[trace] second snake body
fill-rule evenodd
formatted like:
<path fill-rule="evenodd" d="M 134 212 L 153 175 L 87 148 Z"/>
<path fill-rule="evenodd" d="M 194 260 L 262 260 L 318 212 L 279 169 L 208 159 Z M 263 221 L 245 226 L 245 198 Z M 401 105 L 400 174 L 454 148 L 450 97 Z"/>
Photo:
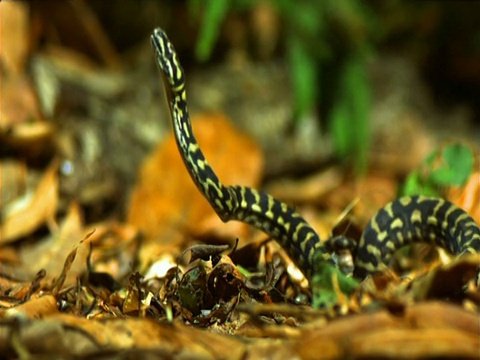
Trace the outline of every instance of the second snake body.
<path fill-rule="evenodd" d="M 278 241 L 308 278 L 312 277 L 315 267 L 315 261 L 330 261 L 331 257 L 320 240 L 319 236 L 303 217 L 291 207 L 267 194 L 244 186 L 226 186 L 222 184 L 205 158 L 194 136 L 187 107 L 184 72 L 171 43 L 163 30 L 156 28 L 151 36 L 151 40 L 164 83 L 169 105 L 175 137 L 181 156 L 190 175 L 199 190 L 204 196 L 221 219 L 225 222 L 232 220 L 242 221 L 262 230 Z M 367 226 L 359 243 L 356 258 L 354 275 L 359 278 L 381 270 L 382 266 L 398 248 L 413 241 L 421 241 L 430 240 L 455 254 L 480 251 L 480 230 L 474 220 L 461 209 L 451 203 L 441 199 L 414 196 L 398 199 L 387 205 L 377 213 Z"/>

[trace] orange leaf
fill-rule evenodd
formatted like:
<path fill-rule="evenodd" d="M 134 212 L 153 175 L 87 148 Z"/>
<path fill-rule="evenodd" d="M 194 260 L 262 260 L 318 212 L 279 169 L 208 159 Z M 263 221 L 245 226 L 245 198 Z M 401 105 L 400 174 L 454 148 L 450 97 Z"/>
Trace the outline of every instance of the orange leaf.
<path fill-rule="evenodd" d="M 478 172 L 473 173 L 465 186 L 461 188 L 454 188 L 450 189 L 448 196 L 453 202 L 466 211 L 469 215 L 473 217 L 477 224 L 480 224 L 480 171 L 476 171 Z"/>
<path fill-rule="evenodd" d="M 167 235 L 168 231 L 179 227 L 196 229 L 199 223 L 212 216 L 218 218 L 192 181 L 179 154 L 172 133 L 154 152 L 145 162 L 141 168 L 139 181 L 133 192 L 128 214 L 128 222 L 141 228 L 149 239 Z M 207 159 L 221 180 L 225 184 L 239 184 L 255 187 L 259 184 L 263 162 L 263 156 L 255 142 L 245 135 L 240 133 L 234 128 L 226 117 L 221 115 L 205 115 L 194 118 L 193 123 L 196 138 Z M 232 234 L 232 238 L 239 236 L 237 227 L 236 232 Z M 168 242 L 172 237 L 168 236 L 163 242 Z"/>
<path fill-rule="evenodd" d="M 39 183 L 31 200 L 28 204 L 21 209 L 7 214 L 0 230 L 0 244 L 4 244 L 12 242 L 26 235 L 30 234 L 48 221 L 53 220 L 57 208 L 58 196 L 58 178 L 57 174 L 58 162 L 54 161 L 47 170 Z"/>
<path fill-rule="evenodd" d="M 22 72 L 27 59 L 28 45 L 29 36 L 28 32 L 29 28 L 29 7 L 28 3 L 18 2 L 3 2 L 0 13 L 0 31 L 2 35 L 2 50 L 1 54 L 2 62 L 9 73 L 18 74 Z"/>

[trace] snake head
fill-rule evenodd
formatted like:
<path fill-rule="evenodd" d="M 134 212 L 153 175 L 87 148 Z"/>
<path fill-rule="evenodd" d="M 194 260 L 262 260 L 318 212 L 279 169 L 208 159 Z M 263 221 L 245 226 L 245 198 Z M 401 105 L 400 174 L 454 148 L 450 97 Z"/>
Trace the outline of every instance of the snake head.
<path fill-rule="evenodd" d="M 161 70 L 165 80 L 168 82 L 170 89 L 174 94 L 179 94 L 183 92 L 185 85 L 184 72 L 182 66 L 178 60 L 176 52 L 173 46 L 169 40 L 165 32 L 160 28 L 156 28 L 151 35 L 151 42 L 156 55 L 157 63 Z"/>

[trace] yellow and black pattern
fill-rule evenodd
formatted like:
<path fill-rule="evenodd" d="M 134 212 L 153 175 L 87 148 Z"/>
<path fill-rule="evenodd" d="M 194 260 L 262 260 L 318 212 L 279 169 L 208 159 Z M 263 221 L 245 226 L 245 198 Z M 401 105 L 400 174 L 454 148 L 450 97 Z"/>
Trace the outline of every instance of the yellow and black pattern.
<path fill-rule="evenodd" d="M 187 170 L 197 187 L 223 221 L 236 220 L 247 223 L 265 232 L 280 243 L 309 279 L 313 274 L 314 261 L 331 261 L 331 256 L 326 250 L 315 230 L 291 207 L 267 194 L 244 186 L 224 186 L 206 160 L 193 134 L 187 107 L 184 72 L 173 47 L 163 30 L 157 28 L 150 37 L 161 72 L 167 95 L 176 142 Z M 432 239 L 439 245 L 456 254 L 469 251 L 474 252 L 480 250 L 480 230 L 471 217 L 454 205 L 443 200 L 419 197 L 410 197 L 394 201 L 381 210 L 368 225 L 360 242 L 357 254 L 355 275 L 359 277 L 380 270 L 382 265 L 398 247 L 416 240 Z"/>
<path fill-rule="evenodd" d="M 303 271 L 308 278 L 312 275 L 313 267 L 312 259 L 315 253 L 324 252 L 326 261 L 329 257 L 316 232 L 293 208 L 265 193 L 243 186 L 224 186 L 220 181 L 207 161 L 198 145 L 193 133 L 187 107 L 184 72 L 173 47 L 163 30 L 157 28 L 151 36 L 151 40 L 162 75 L 170 109 L 175 138 L 183 160 L 190 175 L 197 187 L 223 221 L 238 220 L 249 224 L 265 232 L 280 243 Z"/>
<path fill-rule="evenodd" d="M 452 203 L 442 199 L 422 196 L 411 196 L 394 200 L 379 210 L 366 227 L 359 242 L 356 255 L 354 276 L 361 279 L 370 273 L 381 271 L 383 264 L 388 261 L 396 250 L 405 245 L 415 242 L 430 242 L 445 249 L 453 254 L 474 253 L 480 251 L 480 230 L 474 219 L 462 209 Z"/>

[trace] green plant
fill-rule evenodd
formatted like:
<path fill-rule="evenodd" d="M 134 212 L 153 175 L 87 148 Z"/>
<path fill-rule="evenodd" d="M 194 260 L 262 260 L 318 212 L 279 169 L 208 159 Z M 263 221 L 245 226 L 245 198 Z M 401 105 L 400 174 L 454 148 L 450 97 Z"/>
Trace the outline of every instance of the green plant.
<path fill-rule="evenodd" d="M 448 186 L 460 186 L 465 184 L 473 170 L 474 158 L 473 153 L 470 148 L 460 144 L 453 144 L 441 149 L 437 149 L 427 156 L 422 163 L 419 169 L 413 171 L 409 174 L 400 190 L 400 195 L 411 195 L 420 194 L 434 196 L 439 196 L 439 189 Z"/>
<path fill-rule="evenodd" d="M 377 22 L 370 12 L 367 6 L 355 0 L 319 0 L 315 1 L 299 0 L 270 0 L 271 4 L 278 12 L 284 24 L 285 44 L 285 54 L 289 64 L 294 100 L 294 109 L 295 119 L 300 119 L 317 105 L 321 108 L 322 117 L 328 122 L 337 152 L 340 156 L 353 158 L 359 170 L 366 167 L 369 140 L 370 88 L 367 80 L 366 69 L 366 61 L 370 48 L 372 30 Z M 221 24 L 230 11 L 247 11 L 257 3 L 251 0 L 189 0 L 189 7 L 193 15 L 201 15 L 200 35 L 196 48 L 196 56 L 201 61 L 207 60 L 218 37 Z"/>

